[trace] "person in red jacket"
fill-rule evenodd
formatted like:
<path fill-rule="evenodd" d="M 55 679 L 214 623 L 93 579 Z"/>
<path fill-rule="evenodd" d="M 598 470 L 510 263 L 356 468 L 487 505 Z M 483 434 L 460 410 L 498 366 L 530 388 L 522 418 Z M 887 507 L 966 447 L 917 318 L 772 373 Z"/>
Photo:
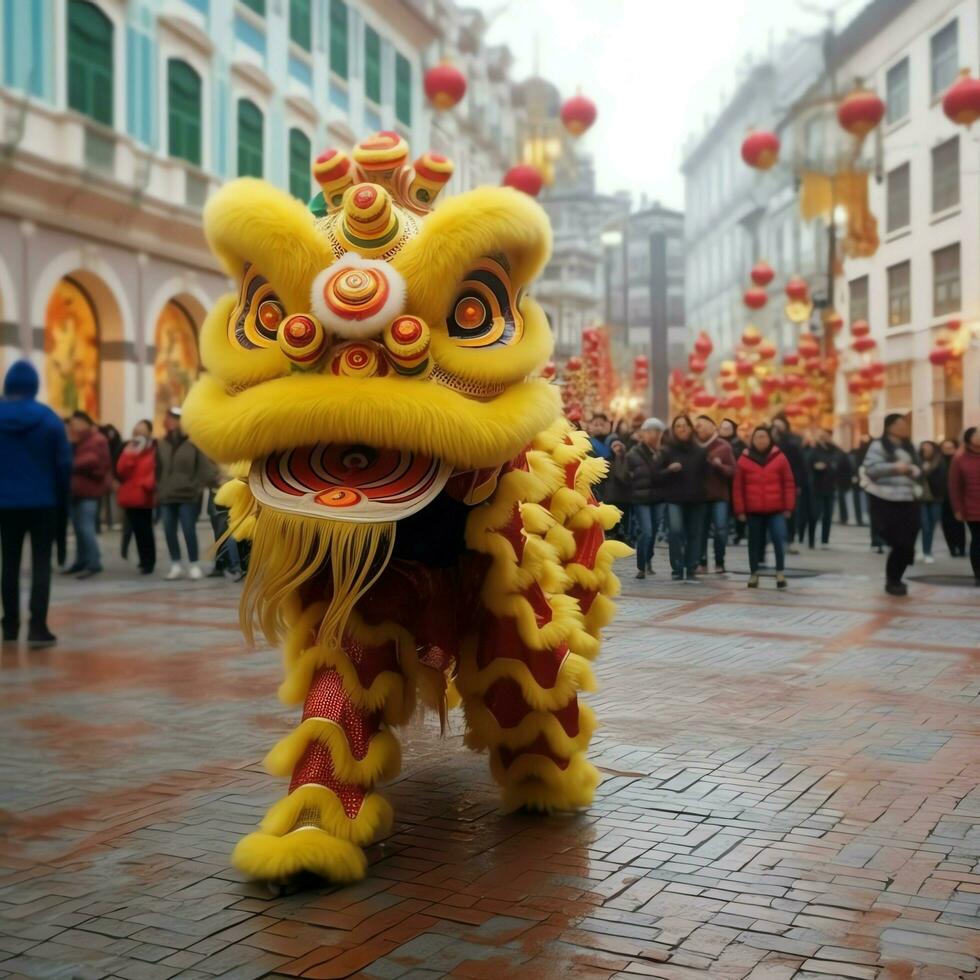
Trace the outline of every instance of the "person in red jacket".
<path fill-rule="evenodd" d="M 116 465 L 116 473 L 120 483 L 117 493 L 118 504 L 124 510 L 136 542 L 140 573 L 145 575 L 154 572 L 156 553 L 153 520 L 153 510 L 156 492 L 156 444 L 152 437 L 152 424 L 147 420 L 141 420 L 134 426 L 132 439 L 123 446 Z"/>
<path fill-rule="evenodd" d="M 79 579 L 88 578 L 102 571 L 101 553 L 97 537 L 96 525 L 99 503 L 111 486 L 111 458 L 107 439 L 99 430 L 90 416 L 82 411 L 75 411 L 69 421 L 69 439 L 74 448 L 71 482 L 71 518 L 76 540 L 76 559 L 67 574 L 77 574 Z"/>
<path fill-rule="evenodd" d="M 976 585 L 980 587 L 980 428 L 973 426 L 965 431 L 962 449 L 953 457 L 949 475 L 949 498 L 956 520 L 965 522 L 969 528 L 971 537 L 969 555 Z"/>
<path fill-rule="evenodd" d="M 758 426 L 753 432 L 748 449 L 738 458 L 733 485 L 733 506 L 738 519 L 747 522 L 750 571 L 748 588 L 757 588 L 759 581 L 758 570 L 765 547 L 767 533 L 772 543 L 776 558 L 776 582 L 779 589 L 785 588 L 784 557 L 787 534 L 787 522 L 796 504 L 796 488 L 791 467 L 785 455 L 773 442 L 770 432 L 765 426 Z"/>

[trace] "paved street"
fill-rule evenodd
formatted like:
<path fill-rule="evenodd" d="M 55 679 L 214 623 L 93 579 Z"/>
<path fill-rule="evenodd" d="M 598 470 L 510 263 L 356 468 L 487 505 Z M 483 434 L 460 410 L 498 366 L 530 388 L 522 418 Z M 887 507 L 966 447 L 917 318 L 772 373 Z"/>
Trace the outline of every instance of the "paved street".
<path fill-rule="evenodd" d="M 913 574 L 959 574 L 963 586 L 917 585 L 905 602 L 882 595 L 880 557 L 869 554 L 864 531 L 835 528 L 836 549 L 792 558 L 792 567 L 823 573 L 791 580 L 788 594 L 746 590 L 744 574 L 695 585 L 669 584 L 659 547 L 656 577 L 638 583 L 624 562 L 625 598 L 596 669 L 602 690 L 588 698 L 601 720 L 591 754 L 605 777 L 589 812 L 548 818 L 500 815 L 485 760 L 464 749 L 458 717 L 443 738 L 433 717 L 405 731 L 403 774 L 386 790 L 398 815 L 392 835 L 370 849 L 370 876 L 360 885 L 277 896 L 243 880 L 227 863 L 235 839 L 252 828 L 283 785 L 263 772 L 258 761 L 296 719 L 276 701 L 278 654 L 243 650 L 236 619 L 237 586 L 222 581 L 194 584 L 130 578 L 119 565 L 92 582 L 57 581 L 52 625 L 63 641 L 52 651 L 6 650 L 0 674 L 0 975 L 87 977 L 514 977 L 903 978 L 956 978 L 980 973 L 980 762 L 977 703 L 980 692 L 980 600 L 964 561 L 942 560 Z M 744 547 L 729 564 L 745 568 Z"/>

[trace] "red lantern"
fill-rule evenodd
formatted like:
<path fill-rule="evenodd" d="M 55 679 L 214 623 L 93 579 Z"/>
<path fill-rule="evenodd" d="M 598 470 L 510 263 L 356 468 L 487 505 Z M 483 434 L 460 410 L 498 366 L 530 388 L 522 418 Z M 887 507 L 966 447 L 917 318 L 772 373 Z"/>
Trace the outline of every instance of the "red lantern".
<path fill-rule="evenodd" d="M 776 356 L 777 350 L 774 344 L 769 341 L 766 341 L 759 346 L 758 352 L 761 359 L 766 361 L 771 360 Z"/>
<path fill-rule="evenodd" d="M 945 326 L 950 332 L 955 333 L 959 331 L 962 325 L 960 319 L 953 318 L 946 322 Z"/>
<path fill-rule="evenodd" d="M 643 355 L 637 355 L 634 359 L 634 367 L 637 369 L 641 368 L 646 369 L 649 365 L 649 360 L 647 356 Z"/>
<path fill-rule="evenodd" d="M 885 113 L 885 103 L 872 91 L 859 87 L 847 95 L 838 105 L 837 114 L 839 123 L 844 130 L 857 137 L 861 140 L 879 124 Z"/>
<path fill-rule="evenodd" d="M 867 366 L 873 375 L 884 375 L 886 371 L 886 367 L 884 363 L 880 361 L 873 361 Z"/>
<path fill-rule="evenodd" d="M 576 95 L 566 100 L 562 105 L 560 111 L 560 118 L 566 129 L 575 136 L 580 136 L 592 126 L 597 116 L 597 108 L 591 100 L 581 95 Z"/>
<path fill-rule="evenodd" d="M 851 394 L 858 395 L 863 394 L 867 388 L 865 382 L 860 379 L 855 378 L 848 381 L 848 389 Z"/>
<path fill-rule="evenodd" d="M 767 408 L 769 403 L 769 397 L 763 392 L 752 392 L 750 396 L 750 401 L 753 408 L 761 410 Z"/>
<path fill-rule="evenodd" d="M 706 362 L 696 354 L 692 353 L 689 357 L 688 362 L 688 366 L 691 373 L 698 375 L 702 374 L 706 368 Z"/>
<path fill-rule="evenodd" d="M 448 63 L 443 63 L 427 70 L 423 80 L 424 90 L 427 97 L 437 110 L 447 110 L 458 104 L 465 95 L 467 86 L 466 78 L 459 69 Z"/>
<path fill-rule="evenodd" d="M 870 332 L 870 326 L 867 320 L 861 320 L 853 321 L 850 328 L 852 336 L 857 337 L 867 336 Z"/>
<path fill-rule="evenodd" d="M 753 267 L 750 274 L 753 282 L 756 286 L 763 287 L 767 286 L 773 279 L 775 274 L 773 268 L 767 263 L 763 261 L 758 261 Z"/>
<path fill-rule="evenodd" d="M 811 334 L 801 334 L 798 339 L 798 350 L 801 356 L 805 359 L 819 355 L 820 348 L 817 339 Z"/>
<path fill-rule="evenodd" d="M 957 81 L 952 84 L 945 94 L 942 101 L 943 111 L 952 122 L 969 127 L 980 117 L 980 79 L 971 78 L 969 69 L 963 69 Z"/>
<path fill-rule="evenodd" d="M 728 401 L 731 408 L 739 410 L 744 408 L 746 404 L 746 396 L 742 393 L 736 393 L 729 397 Z"/>
<path fill-rule="evenodd" d="M 543 186 L 543 178 L 541 172 L 531 164 L 519 164 L 510 168 L 504 176 L 502 184 L 516 189 L 532 197 L 536 197 L 540 192 Z"/>
<path fill-rule="evenodd" d="M 741 155 L 744 162 L 753 168 L 765 171 L 769 169 L 777 162 L 781 143 L 775 133 L 768 131 L 751 131 L 746 137 L 741 146 Z"/>
<path fill-rule="evenodd" d="M 705 391 L 701 391 L 694 395 L 692 401 L 696 408 L 710 408 L 715 406 L 717 402 L 716 397 Z"/>
<path fill-rule="evenodd" d="M 713 343 L 710 337 L 705 331 L 700 331 L 694 343 L 694 350 L 697 355 L 704 359 L 708 359 L 713 351 Z"/>
<path fill-rule="evenodd" d="M 941 366 L 947 363 L 952 358 L 952 352 L 949 348 L 943 347 L 935 347 L 929 354 L 929 359 L 932 364 L 937 366 Z"/>
<path fill-rule="evenodd" d="M 859 336 L 852 342 L 852 348 L 859 353 L 865 353 L 877 347 L 876 342 L 873 338 L 866 336 Z"/>
<path fill-rule="evenodd" d="M 828 311 L 824 318 L 825 328 L 831 333 L 837 333 L 842 329 L 844 321 L 842 316 L 835 311 Z"/>
<path fill-rule="evenodd" d="M 784 406 L 785 413 L 789 416 L 797 416 L 802 414 L 801 404 L 794 402 L 790 402 Z"/>
<path fill-rule="evenodd" d="M 766 291 L 760 287 L 754 286 L 747 289 L 743 295 L 743 301 L 746 307 L 753 309 L 760 309 L 766 305 L 768 298 Z"/>
<path fill-rule="evenodd" d="M 806 408 L 813 408 L 818 404 L 819 399 L 815 392 L 805 392 L 799 399 L 800 405 Z"/>
<path fill-rule="evenodd" d="M 541 374 L 542 378 L 549 380 L 555 377 L 556 371 L 556 366 L 554 362 L 548 361 L 542 369 Z"/>
<path fill-rule="evenodd" d="M 582 367 L 582 361 L 580 357 L 572 355 L 574 356 L 569 357 L 566 363 L 566 370 L 574 372 L 579 371 Z"/>
<path fill-rule="evenodd" d="M 598 349 L 600 339 L 598 331 L 594 328 L 590 327 L 585 329 L 582 333 L 583 349 L 589 351 Z"/>
<path fill-rule="evenodd" d="M 762 337 L 757 328 L 753 325 L 749 325 L 744 330 L 741 336 L 742 343 L 747 347 L 754 347 L 760 344 Z"/>
<path fill-rule="evenodd" d="M 785 352 L 782 359 L 784 366 L 793 367 L 799 364 L 800 360 L 800 355 L 796 352 Z"/>
<path fill-rule="evenodd" d="M 786 295 L 791 302 L 804 302 L 808 299 L 809 289 L 807 283 L 801 277 L 795 276 L 787 281 L 785 288 Z"/>
<path fill-rule="evenodd" d="M 684 385 L 684 374 L 680 369 L 675 368 L 670 371 L 668 380 L 670 387 L 678 390 Z"/>
<path fill-rule="evenodd" d="M 748 377 L 752 375 L 754 371 L 754 367 L 751 361 L 743 359 L 738 359 L 736 362 L 736 372 L 738 376 L 744 377 Z"/>
<path fill-rule="evenodd" d="M 720 383 L 723 390 L 732 392 L 737 391 L 739 387 L 739 381 L 735 378 L 726 378 Z"/>

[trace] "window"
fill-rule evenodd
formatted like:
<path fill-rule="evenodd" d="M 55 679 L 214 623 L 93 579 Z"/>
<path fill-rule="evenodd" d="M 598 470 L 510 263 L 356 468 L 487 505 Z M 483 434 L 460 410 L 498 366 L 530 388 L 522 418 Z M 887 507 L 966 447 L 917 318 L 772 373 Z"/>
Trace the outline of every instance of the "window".
<path fill-rule="evenodd" d="M 960 244 L 956 243 L 936 251 L 932 253 L 933 263 L 933 315 L 938 316 L 958 312 L 961 308 L 960 255 Z"/>
<path fill-rule="evenodd" d="M 172 59 L 168 61 L 167 76 L 168 106 L 168 153 L 172 157 L 186 160 L 197 166 L 201 166 L 201 104 L 201 79 L 195 70 L 183 60 Z"/>
<path fill-rule="evenodd" d="M 266 0 L 240 0 L 241 3 L 256 14 L 264 17 L 266 13 Z"/>
<path fill-rule="evenodd" d="M 909 61 L 907 57 L 889 68 L 886 77 L 886 122 L 892 123 L 904 118 L 909 114 Z"/>
<path fill-rule="evenodd" d="M 381 103 L 381 44 L 380 35 L 369 26 L 365 26 L 364 45 L 365 69 L 364 77 L 365 91 L 367 98 L 376 103 Z"/>
<path fill-rule="evenodd" d="M 863 276 L 849 282 L 849 313 L 851 323 L 860 320 L 867 320 L 869 315 L 869 283 L 868 276 Z"/>
<path fill-rule="evenodd" d="M 930 38 L 931 66 L 931 92 L 933 97 L 940 95 L 952 82 L 956 77 L 958 70 L 958 50 L 957 21 L 953 20 Z"/>
<path fill-rule="evenodd" d="M 340 77 L 347 80 L 349 72 L 348 41 L 349 37 L 348 20 L 348 9 L 346 3 L 341 0 L 330 0 L 329 14 L 330 18 L 330 69 Z"/>
<path fill-rule="evenodd" d="M 113 26 L 108 17 L 97 7 L 86 0 L 70 0 L 68 7 L 68 103 L 71 108 L 106 126 L 112 126 L 114 118 L 113 105 Z"/>
<path fill-rule="evenodd" d="M 889 172 L 887 176 L 887 231 L 891 232 L 906 227 L 910 222 L 910 163 L 904 163 Z"/>
<path fill-rule="evenodd" d="M 396 53 L 395 60 L 395 110 L 396 118 L 406 126 L 410 126 L 412 122 L 412 70 L 410 62 L 401 53 Z"/>
<path fill-rule="evenodd" d="M 309 139 L 301 130 L 293 128 L 289 132 L 289 192 L 305 203 L 310 198 L 311 182 L 311 144 Z"/>
<path fill-rule="evenodd" d="M 892 411 L 908 412 L 913 404 L 912 369 L 912 361 L 902 361 L 887 365 L 885 376 L 885 396 L 886 408 Z"/>
<path fill-rule="evenodd" d="M 306 51 L 311 51 L 311 5 L 310 0 L 289 0 L 289 32 L 290 40 Z"/>
<path fill-rule="evenodd" d="M 960 177 L 959 144 L 958 135 L 950 139 L 932 149 L 932 212 L 939 212 L 960 204 Z"/>
<path fill-rule="evenodd" d="M 909 260 L 889 267 L 887 271 L 888 305 L 889 326 L 894 327 L 910 323 L 911 306 L 910 297 L 911 264 Z"/>
<path fill-rule="evenodd" d="M 264 123 L 262 113 L 254 103 L 246 99 L 239 99 L 237 113 L 238 133 L 238 175 L 262 177 L 264 168 L 263 133 Z"/>

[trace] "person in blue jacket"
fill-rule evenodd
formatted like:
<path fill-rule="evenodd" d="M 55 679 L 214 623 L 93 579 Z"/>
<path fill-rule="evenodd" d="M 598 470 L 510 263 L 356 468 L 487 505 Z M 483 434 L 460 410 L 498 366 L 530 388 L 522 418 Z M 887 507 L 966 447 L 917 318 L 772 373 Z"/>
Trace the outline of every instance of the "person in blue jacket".
<path fill-rule="evenodd" d="M 27 360 L 14 362 L 6 374 L 0 408 L 0 553 L 2 557 L 2 635 L 4 643 L 17 641 L 20 629 L 20 571 L 24 539 L 30 534 L 32 561 L 28 645 L 34 648 L 51 647 L 56 641 L 47 624 L 51 574 L 51 554 L 57 526 L 57 508 L 65 505 L 71 476 L 71 452 L 63 422 L 50 408 L 36 401 L 39 384 L 37 371 Z"/>

